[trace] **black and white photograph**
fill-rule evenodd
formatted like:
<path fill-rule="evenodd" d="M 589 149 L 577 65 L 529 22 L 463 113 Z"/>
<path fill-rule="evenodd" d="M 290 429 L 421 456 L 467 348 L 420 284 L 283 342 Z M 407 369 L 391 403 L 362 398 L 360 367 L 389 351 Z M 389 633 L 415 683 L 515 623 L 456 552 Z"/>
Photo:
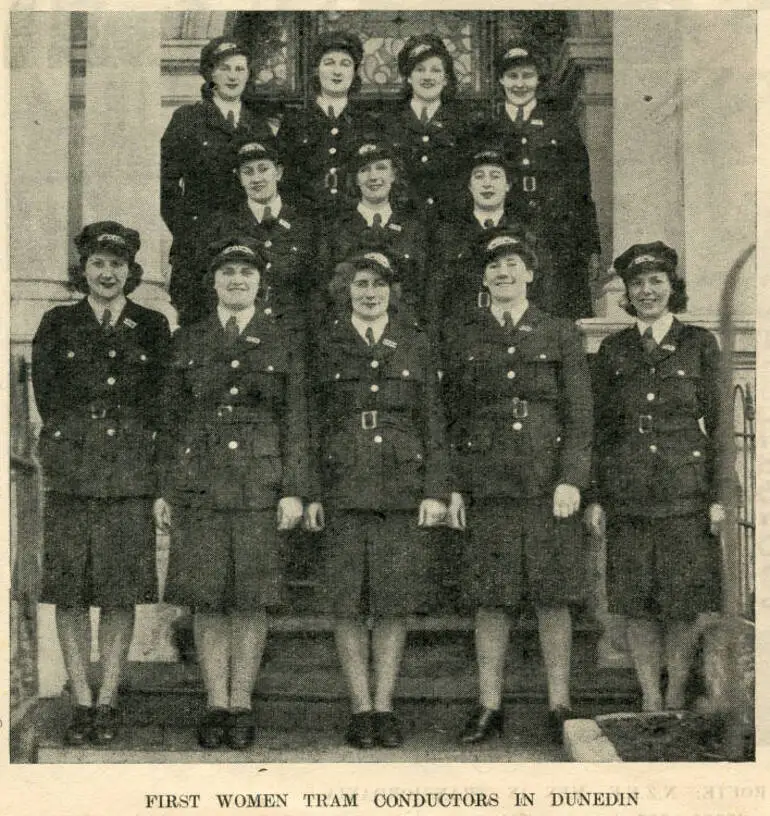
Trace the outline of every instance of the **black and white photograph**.
<path fill-rule="evenodd" d="M 116 807 L 62 804 L 17 813 L 142 813 L 157 809 L 281 808 L 294 816 L 324 806 L 407 815 L 430 808 L 532 814 L 577 807 L 583 813 L 745 815 L 765 813 L 764 788 L 697 807 L 698 794 L 658 802 L 652 777 L 692 765 L 699 785 L 757 770 L 756 689 L 756 541 L 758 10 L 679 4 L 664 8 L 445 7 L 389 3 L 380 8 L 196 7 L 168 10 L 20 6 L 9 12 L 9 706 L 1 728 L 11 766 L 45 766 L 60 781 L 67 766 L 119 766 L 206 766 L 206 781 L 180 767 L 187 785 L 134 782 Z M 281 767 L 337 768 L 334 782 L 290 785 Z M 608 768 L 606 779 L 570 776 L 588 762 Z M 230 766 L 216 796 L 208 791 L 217 765 Z M 352 774 L 374 772 L 378 785 L 355 784 Z"/>

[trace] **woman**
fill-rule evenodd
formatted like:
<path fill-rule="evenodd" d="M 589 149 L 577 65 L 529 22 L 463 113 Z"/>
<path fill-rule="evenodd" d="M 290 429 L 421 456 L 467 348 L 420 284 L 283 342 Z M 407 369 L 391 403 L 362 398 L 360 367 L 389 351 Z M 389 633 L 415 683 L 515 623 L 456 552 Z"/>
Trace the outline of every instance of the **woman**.
<path fill-rule="evenodd" d="M 172 369 L 164 390 L 168 416 L 161 437 L 162 495 L 155 507 L 157 524 L 172 534 L 166 600 L 194 609 L 194 636 L 207 696 L 207 710 L 197 732 L 201 747 L 212 749 L 226 743 L 231 749 L 245 749 L 254 743 L 255 733 L 252 698 L 267 633 L 266 607 L 279 601 L 282 575 L 280 531 L 290 530 L 302 519 L 302 496 L 306 494 L 307 431 L 304 392 L 304 368 L 294 335 L 283 327 L 279 318 L 254 308 L 265 263 L 256 242 L 242 235 L 212 245 L 208 275 L 217 296 L 217 309 L 208 319 L 175 333 Z"/>
<path fill-rule="evenodd" d="M 552 315 L 572 318 L 591 317 L 592 309 L 589 281 L 599 275 L 601 251 L 595 206 L 592 199 L 589 158 L 578 128 L 567 112 L 539 100 L 538 93 L 547 76 L 547 62 L 538 49 L 528 42 L 508 44 L 496 61 L 496 78 L 504 92 L 504 103 L 498 115 L 488 123 L 486 137 L 490 143 L 502 145 L 511 170 L 510 208 L 513 217 L 521 223 L 529 226 L 537 237 L 541 269 L 529 295 L 535 304 Z"/>
<path fill-rule="evenodd" d="M 327 514 L 327 586 L 330 610 L 336 616 L 335 633 L 338 652 L 350 690 L 353 713 L 345 739 L 357 748 L 398 747 L 404 739 L 393 709 L 393 693 L 406 639 L 406 616 L 418 606 L 425 588 L 428 557 L 425 529 L 443 521 L 448 493 L 443 416 L 438 396 L 438 373 L 426 335 L 394 317 L 400 293 L 393 264 L 382 252 L 360 252 L 339 266 L 330 287 L 339 308 L 339 316 L 319 338 L 315 388 L 322 503 L 311 503 L 305 519 L 308 530 L 319 531 Z M 369 682 L 370 668 L 374 673 L 374 687 Z M 372 618 L 371 643 L 367 619 Z"/>
<path fill-rule="evenodd" d="M 571 643 L 570 605 L 580 599 L 583 591 L 584 540 L 577 512 L 589 475 L 592 422 L 591 387 L 580 335 L 569 321 L 553 318 L 531 305 L 526 294 L 538 262 L 522 231 L 510 230 L 489 237 L 482 256 L 483 285 L 489 294 L 490 306 L 450 322 L 446 329 L 447 403 L 451 412 L 450 433 L 456 454 L 455 468 L 465 497 L 453 496 L 450 516 L 454 527 L 463 527 L 464 499 L 469 501 L 466 584 L 471 602 L 477 607 L 475 632 L 480 691 L 479 706 L 472 712 L 460 739 L 468 745 L 483 741 L 503 731 L 502 691 L 505 656 L 512 616 L 526 598 L 535 606 L 548 688 L 549 720 L 554 737 L 560 739 L 562 722 L 570 716 L 569 684 Z"/>
<path fill-rule="evenodd" d="M 160 419 L 159 389 L 169 353 L 169 326 L 164 316 L 125 297 L 138 286 L 144 271 L 134 258 L 140 247 L 139 233 L 116 222 L 104 221 L 86 225 L 74 241 L 80 256 L 79 265 L 70 271 L 71 284 L 86 295 L 78 304 L 57 306 L 45 314 L 33 340 L 32 361 L 34 393 L 43 424 L 39 445 L 46 488 L 42 602 L 56 604 L 56 622 L 75 707 L 64 738 L 68 745 L 110 744 L 118 733 L 117 693 L 134 627 L 134 605 L 156 601 L 155 539 L 151 508 L 157 494 L 154 438 Z M 102 668 L 102 684 L 94 701 L 88 675 L 91 651 L 90 606 L 100 606 L 99 638 Z"/>
<path fill-rule="evenodd" d="M 719 402 L 719 351 L 715 337 L 704 328 L 683 324 L 673 315 L 686 307 L 685 281 L 677 275 L 677 252 L 661 242 L 633 245 L 615 260 L 614 267 L 626 284 L 628 310 L 635 318 L 635 324 L 603 340 L 595 363 L 596 451 L 599 503 L 589 505 L 587 517 L 595 532 L 602 533 L 602 507 L 606 511 L 607 579 L 610 610 L 626 617 L 628 642 L 642 690 L 643 710 L 682 709 L 696 640 L 695 619 L 700 612 L 718 609 L 720 592 L 718 527 L 725 516 L 720 497 L 718 452 Z M 661 691 L 661 669 L 667 672 L 665 696 Z"/>
<path fill-rule="evenodd" d="M 401 295 L 400 308 L 403 317 L 406 313 L 413 319 L 423 314 L 425 281 L 424 276 L 425 249 L 424 244 L 424 223 L 420 215 L 405 204 L 405 186 L 401 179 L 402 173 L 391 146 L 381 141 L 366 141 L 357 147 L 350 164 L 349 185 L 355 188 L 356 203 L 344 209 L 324 239 L 321 255 L 322 267 L 333 269 L 352 254 L 369 249 L 381 250 L 398 265 L 400 272 Z M 321 289 L 328 287 L 328 279 L 321 282 Z"/>
<path fill-rule="evenodd" d="M 311 49 L 310 64 L 314 70 L 311 82 L 312 102 L 307 110 L 287 113 L 279 137 L 284 153 L 292 157 L 292 172 L 287 178 L 287 188 L 295 199 L 311 209 L 322 222 L 324 227 L 338 212 L 345 189 L 345 169 L 356 146 L 360 143 L 367 128 L 366 114 L 351 101 L 360 87 L 361 81 L 358 72 L 364 50 L 357 36 L 341 30 L 322 33 Z"/>
<path fill-rule="evenodd" d="M 202 101 L 176 109 L 161 141 L 161 214 L 173 238 L 170 257 L 172 270 L 169 288 L 172 303 L 177 310 L 180 325 L 189 325 L 211 312 L 212 305 L 200 279 L 201 273 L 195 263 L 196 238 L 211 213 L 235 205 L 241 200 L 242 192 L 232 172 L 234 146 L 245 141 L 273 139 L 271 128 L 244 105 L 242 99 L 249 77 L 249 58 L 245 47 L 227 37 L 219 37 L 212 40 L 202 49 L 199 70 L 205 81 L 201 91 Z"/>
<path fill-rule="evenodd" d="M 438 214 L 448 215 L 457 204 L 461 192 L 456 180 L 460 162 L 470 135 L 471 121 L 464 108 L 454 101 L 457 84 L 452 57 L 440 37 L 431 34 L 409 37 L 398 56 L 399 72 L 404 80 L 405 100 L 399 111 L 384 124 L 389 138 L 397 146 L 404 164 L 414 203 L 419 210 L 424 211 L 430 227 Z"/>

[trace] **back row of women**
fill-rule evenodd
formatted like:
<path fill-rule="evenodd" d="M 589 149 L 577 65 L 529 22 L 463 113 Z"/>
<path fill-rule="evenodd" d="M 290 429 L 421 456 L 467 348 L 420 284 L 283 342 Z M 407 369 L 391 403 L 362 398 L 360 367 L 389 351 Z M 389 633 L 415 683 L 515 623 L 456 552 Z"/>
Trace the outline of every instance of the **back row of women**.
<path fill-rule="evenodd" d="M 264 290 L 274 309 L 318 312 L 334 267 L 354 249 L 385 248 L 399 260 L 405 300 L 415 317 L 434 327 L 479 293 L 467 284 L 472 246 L 489 227 L 521 225 L 536 239 L 541 265 L 531 297 L 538 305 L 554 315 L 575 318 L 591 316 L 590 278 L 598 274 L 600 245 L 586 149 L 570 115 L 537 99 L 547 73 L 547 61 L 534 42 L 511 43 L 497 56 L 495 76 L 505 96 L 498 116 L 475 115 L 455 99 L 456 81 L 452 57 L 439 36 L 411 36 L 397 56 L 406 96 L 402 104 L 376 112 L 356 99 L 363 48 L 358 38 L 346 32 L 327 32 L 312 48 L 312 100 L 307 111 L 287 110 L 281 121 L 261 119 L 243 99 L 249 77 L 248 51 L 237 42 L 224 36 L 211 41 L 202 51 L 200 71 L 205 80 L 201 101 L 176 110 L 161 142 L 161 211 L 172 236 L 170 294 L 183 326 L 211 311 L 212 301 L 201 282 L 208 243 L 236 232 L 259 240 L 269 261 Z"/>
<path fill-rule="evenodd" d="M 406 621 L 428 591 L 426 531 L 442 522 L 462 532 L 462 585 L 474 609 L 480 696 L 459 736 L 468 745 L 491 739 L 503 731 L 502 689 L 510 620 L 526 598 L 536 609 L 548 688 L 549 718 L 556 740 L 570 715 L 570 606 L 584 595 L 585 561 L 579 509 L 597 530 L 606 510 L 610 609 L 628 618 L 628 633 L 646 710 L 683 707 L 697 613 L 713 608 L 719 596 L 717 527 L 724 516 L 719 502 L 717 346 L 713 336 L 672 316 L 686 305 L 675 251 L 661 243 L 632 246 L 614 262 L 637 322 L 602 342 L 592 385 L 580 336 L 571 321 L 551 316 L 528 300 L 539 273 L 539 256 L 522 229 L 492 230 L 470 260 L 481 305 L 446 319 L 439 346 L 401 310 L 402 259 L 377 248 L 353 252 L 335 267 L 327 292 L 331 303 L 309 350 L 289 313 L 266 306 L 260 295 L 271 273 L 262 243 L 248 235 L 232 235 L 209 246 L 202 286 L 214 299 L 212 314 L 171 334 L 165 317 L 126 298 L 141 278 L 138 233 L 113 221 L 86 225 L 75 241 L 81 259 L 71 280 L 86 295 L 78 304 L 55 307 L 45 315 L 33 343 L 33 386 L 44 425 L 39 446 L 47 486 L 42 600 L 53 603 L 75 707 L 64 737 L 69 744 L 113 742 L 119 729 L 117 692 L 133 627 L 133 604 L 156 601 L 155 527 L 171 533 L 166 601 L 193 608 L 196 646 L 208 702 L 197 733 L 201 747 L 248 748 L 256 738 L 253 696 L 268 628 L 268 608 L 279 601 L 283 572 L 281 537 L 302 525 L 325 553 L 323 589 L 352 703 L 345 740 L 357 748 L 399 747 L 404 736 L 392 702 L 407 631 Z M 95 695 L 88 681 L 91 605 L 100 607 L 101 686 Z M 668 669 L 665 697 L 660 686 L 662 664 Z"/>

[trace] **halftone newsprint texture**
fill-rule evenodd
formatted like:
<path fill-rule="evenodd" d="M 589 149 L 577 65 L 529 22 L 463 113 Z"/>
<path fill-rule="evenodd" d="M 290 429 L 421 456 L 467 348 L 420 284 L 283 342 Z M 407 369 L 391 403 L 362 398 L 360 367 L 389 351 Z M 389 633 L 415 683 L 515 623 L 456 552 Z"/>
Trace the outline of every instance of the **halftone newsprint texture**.
<path fill-rule="evenodd" d="M 757 202 L 762 200 L 763 12 L 749 6 L 599 7 L 392 3 L 377 7 L 217 6 L 19 5 L 8 11 L 9 412 L 8 707 L 1 715 L 4 799 L 11 814 L 135 814 L 163 810 L 281 809 L 294 816 L 329 807 L 360 813 L 627 813 L 639 816 L 754 816 L 768 811 L 762 576 L 762 354 L 757 331 Z"/>

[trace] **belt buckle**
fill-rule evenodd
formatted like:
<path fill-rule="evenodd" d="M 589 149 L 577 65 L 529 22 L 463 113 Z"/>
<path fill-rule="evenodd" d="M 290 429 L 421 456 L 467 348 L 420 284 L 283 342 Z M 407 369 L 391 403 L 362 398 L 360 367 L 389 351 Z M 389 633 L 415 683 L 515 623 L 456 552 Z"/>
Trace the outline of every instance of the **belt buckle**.
<path fill-rule="evenodd" d="M 516 419 L 525 419 L 528 415 L 528 405 L 527 400 L 523 400 L 515 396 L 512 401 L 513 409 L 513 417 Z"/>
<path fill-rule="evenodd" d="M 223 404 L 218 407 L 217 412 L 217 418 L 223 418 L 225 415 L 233 413 L 233 405 L 229 404 Z"/>
<path fill-rule="evenodd" d="M 91 419 L 105 419 L 107 414 L 107 408 L 98 408 L 91 406 L 89 410 Z"/>
<path fill-rule="evenodd" d="M 484 309 L 489 308 L 491 301 L 489 292 L 483 291 L 478 293 L 477 298 L 477 302 L 478 308 Z"/>
<path fill-rule="evenodd" d="M 644 434 L 652 432 L 653 426 L 653 417 L 650 415 L 638 415 L 638 429 L 641 434 Z"/>
<path fill-rule="evenodd" d="M 522 180 L 523 182 L 523 190 L 526 192 L 536 192 L 536 178 L 533 176 L 524 176 Z"/>
<path fill-rule="evenodd" d="M 324 185 L 326 189 L 336 189 L 338 186 L 337 174 L 336 169 L 333 168 L 328 171 L 325 176 L 324 181 Z"/>
<path fill-rule="evenodd" d="M 370 410 L 361 412 L 361 425 L 364 430 L 372 430 L 377 428 L 378 422 L 378 415 L 376 410 Z"/>

